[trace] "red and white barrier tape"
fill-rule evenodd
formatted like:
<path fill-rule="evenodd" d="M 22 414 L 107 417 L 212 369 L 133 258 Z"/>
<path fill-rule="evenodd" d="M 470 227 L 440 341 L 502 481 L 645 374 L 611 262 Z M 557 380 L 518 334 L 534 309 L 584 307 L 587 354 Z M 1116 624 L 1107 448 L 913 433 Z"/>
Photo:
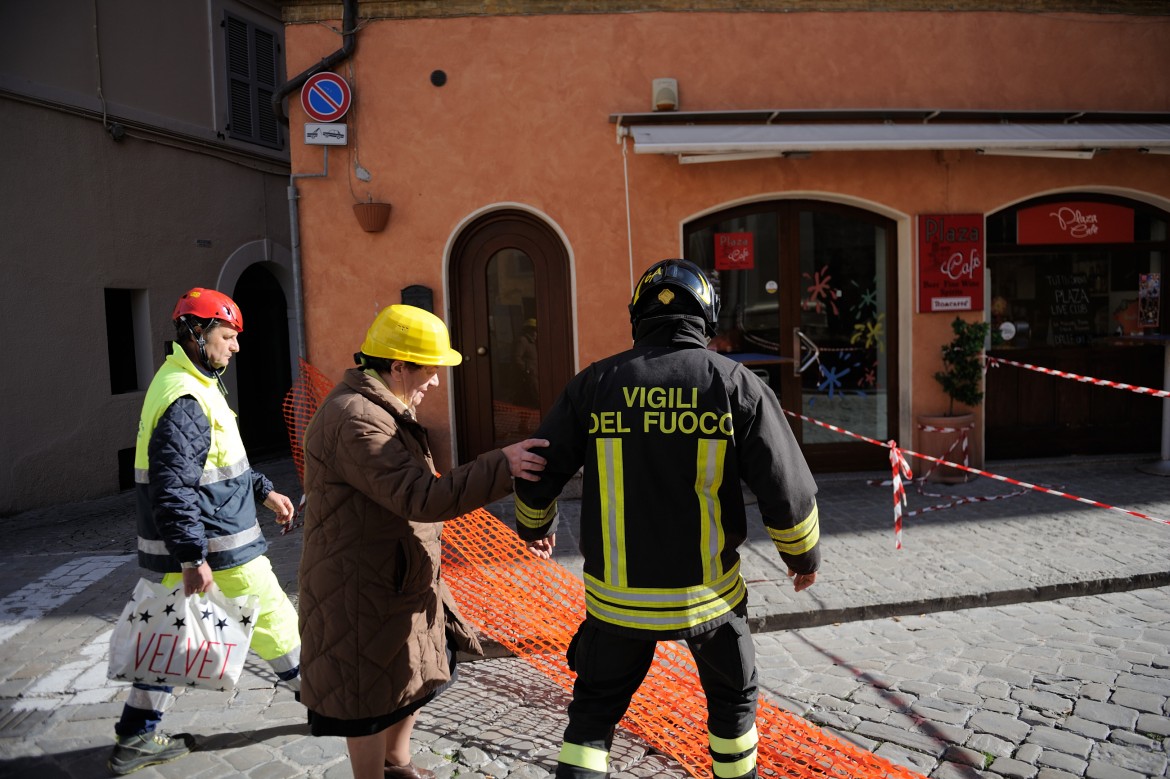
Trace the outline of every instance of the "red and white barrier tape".
<path fill-rule="evenodd" d="M 1020 362 L 993 357 L 989 355 L 985 357 L 989 366 L 995 367 L 999 364 L 1010 365 L 1046 374 L 1101 386 L 1119 389 L 1164 398 L 1170 397 L 1170 390 L 1159 390 L 1107 380 L 1094 378 Z"/>
<path fill-rule="evenodd" d="M 926 507 L 908 512 L 905 516 L 910 518 L 918 515 L 955 507 L 969 503 L 986 502 L 1021 496 L 1027 493 L 1027 489 L 1021 489 L 999 495 L 973 496 L 947 495 L 925 491 L 922 487 L 921 479 L 918 483 L 918 493 L 924 496 L 935 498 L 954 498 L 949 502 Z"/>
<path fill-rule="evenodd" d="M 901 539 L 903 507 L 907 506 L 907 498 L 902 481 L 902 476 L 913 481 L 913 474 L 908 462 L 892 438 L 888 443 L 890 451 L 890 460 L 892 471 L 895 541 L 896 548 L 901 550 Z"/>
<path fill-rule="evenodd" d="M 902 507 L 905 503 L 905 492 L 902 482 L 903 474 L 912 479 L 909 466 L 905 459 L 905 454 L 939 464 L 1028 489 L 1060 497 L 1170 526 L 1170 521 L 1136 511 L 1115 506 L 1050 488 L 1033 484 L 980 469 L 898 447 L 895 441 L 883 442 L 785 409 L 786 414 L 830 430 L 891 450 L 890 458 L 894 493 L 894 511 L 896 548 L 901 549 Z M 1006 495 L 981 498 L 961 498 L 952 505 L 980 500 L 993 500 L 1014 495 Z M 929 508 L 929 510 L 938 510 L 947 506 Z"/>
<path fill-rule="evenodd" d="M 960 428 L 946 427 L 939 427 L 931 425 L 918 424 L 917 428 L 922 431 L 927 432 L 956 433 L 956 432 L 965 434 L 972 429 L 974 425 L 968 425 Z"/>
<path fill-rule="evenodd" d="M 973 429 L 973 425 L 967 425 L 959 428 L 947 427 L 939 427 L 931 425 L 918 424 L 918 429 L 924 432 L 953 433 L 959 433 L 959 437 L 953 441 L 947 451 L 943 455 L 943 459 L 947 458 L 957 445 L 961 445 L 962 461 L 964 465 L 969 464 L 969 431 Z M 921 486 L 938 468 L 938 464 L 932 464 L 925 474 L 921 477 L 918 483 L 918 490 L 920 494 L 926 494 Z M 945 497 L 941 495 L 932 495 L 932 497 Z"/>
<path fill-rule="evenodd" d="M 967 496 L 926 491 L 924 485 L 929 481 L 930 477 L 940 466 L 936 463 L 932 463 L 929 469 L 916 480 L 917 492 L 926 497 L 948 499 L 949 502 L 913 510 L 904 515 L 908 518 L 935 511 L 951 508 L 970 503 L 986 502 L 1021 496 L 1027 493 L 1026 488 L 999 495 L 977 496 Z M 956 446 L 961 445 L 962 465 L 969 465 L 969 431 L 974 428 L 972 424 L 957 428 L 918 424 L 918 429 L 926 432 L 959 433 L 960 437 L 952 442 L 950 447 L 942 456 L 944 462 Z M 883 486 L 889 482 L 881 482 Z"/>

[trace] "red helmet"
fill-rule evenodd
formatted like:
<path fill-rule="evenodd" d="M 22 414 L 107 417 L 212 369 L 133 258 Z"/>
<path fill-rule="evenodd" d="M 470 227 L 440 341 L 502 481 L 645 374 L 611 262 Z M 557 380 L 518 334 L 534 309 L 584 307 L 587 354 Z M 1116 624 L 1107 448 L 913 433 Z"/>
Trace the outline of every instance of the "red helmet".
<path fill-rule="evenodd" d="M 217 319 L 230 326 L 238 332 L 243 332 L 242 313 L 232 299 L 216 290 L 200 288 L 193 288 L 181 296 L 174 309 L 172 320 L 177 321 L 186 314 L 201 319 Z"/>

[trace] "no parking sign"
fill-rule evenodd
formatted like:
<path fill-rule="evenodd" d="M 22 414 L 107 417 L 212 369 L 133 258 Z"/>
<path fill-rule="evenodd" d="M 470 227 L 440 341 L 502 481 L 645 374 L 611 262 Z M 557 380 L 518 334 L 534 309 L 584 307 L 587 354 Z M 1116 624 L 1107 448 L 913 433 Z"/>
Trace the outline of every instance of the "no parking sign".
<path fill-rule="evenodd" d="M 302 88 L 301 97 L 302 108 L 316 122 L 334 122 L 341 119 L 349 109 L 352 101 L 351 89 L 345 79 L 332 72 L 320 72 L 310 77 Z"/>

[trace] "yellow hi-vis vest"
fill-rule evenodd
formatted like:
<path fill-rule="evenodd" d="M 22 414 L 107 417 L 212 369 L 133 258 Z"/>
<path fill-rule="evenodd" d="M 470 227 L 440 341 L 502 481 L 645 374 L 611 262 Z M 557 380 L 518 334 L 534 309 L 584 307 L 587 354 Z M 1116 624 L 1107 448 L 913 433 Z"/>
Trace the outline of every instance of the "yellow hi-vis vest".
<path fill-rule="evenodd" d="M 176 343 L 148 389 L 141 413 L 135 451 L 135 475 L 138 500 L 138 549 L 140 566 L 163 573 L 181 570 L 179 562 L 170 552 L 159 527 L 159 523 L 171 523 L 165 536 L 173 541 L 178 534 L 184 543 L 202 543 L 204 556 L 213 571 L 236 567 L 264 553 L 267 546 L 257 520 L 252 472 L 233 412 L 220 391 L 216 379 L 206 375 L 195 366 L 180 345 Z M 148 446 L 160 418 L 175 401 L 184 396 L 191 396 L 199 403 L 210 424 L 210 446 L 198 484 L 181 486 L 192 489 L 202 531 L 184 516 L 168 515 L 157 507 L 150 496 Z"/>

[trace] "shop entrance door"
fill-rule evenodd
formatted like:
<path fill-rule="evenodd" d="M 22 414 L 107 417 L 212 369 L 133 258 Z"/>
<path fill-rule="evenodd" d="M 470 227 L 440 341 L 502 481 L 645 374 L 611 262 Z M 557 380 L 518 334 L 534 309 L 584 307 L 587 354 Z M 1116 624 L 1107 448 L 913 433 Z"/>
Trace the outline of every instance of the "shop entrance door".
<path fill-rule="evenodd" d="M 711 346 L 746 365 L 768 382 L 785 410 L 885 442 L 897 434 L 896 338 L 895 231 L 893 221 L 859 209 L 815 201 L 775 201 L 756 203 L 711 215 L 686 226 L 686 258 L 706 269 L 722 298 L 720 329 Z M 812 468 L 817 471 L 876 469 L 888 464 L 887 450 L 789 415 L 788 419 Z"/>
<path fill-rule="evenodd" d="M 483 453 L 532 436 L 543 412 L 547 411 L 573 374 L 573 353 L 568 255 L 560 239 L 545 223 L 522 211 L 499 211 L 483 217 L 465 229 L 456 242 L 451 257 L 452 328 L 453 346 L 465 356 L 462 366 L 454 371 L 455 422 L 459 461 L 464 463 Z"/>

